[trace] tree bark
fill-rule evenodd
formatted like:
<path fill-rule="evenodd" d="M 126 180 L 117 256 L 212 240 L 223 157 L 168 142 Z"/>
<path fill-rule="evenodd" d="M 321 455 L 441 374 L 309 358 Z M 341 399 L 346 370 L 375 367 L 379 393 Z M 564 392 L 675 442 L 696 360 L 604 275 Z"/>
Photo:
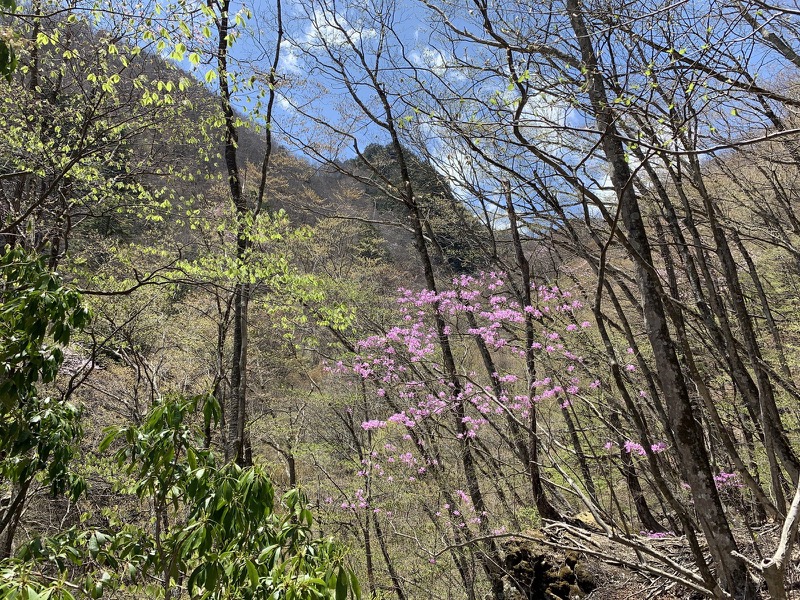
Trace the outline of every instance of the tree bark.
<path fill-rule="evenodd" d="M 536 406 L 533 400 L 534 393 L 533 383 L 536 379 L 536 365 L 533 347 L 534 339 L 533 316 L 528 312 L 524 312 L 525 318 L 525 355 L 527 394 L 530 407 L 530 417 L 528 443 L 528 475 L 534 502 L 542 519 L 557 521 L 561 519 L 561 515 L 552 505 L 548 499 L 542 481 L 539 462 L 539 443 Z M 506 205 L 518 269 L 522 279 L 521 300 L 524 308 L 532 305 L 530 269 L 530 265 L 524 252 L 517 224 L 517 218 L 511 195 L 509 182 L 503 182 L 506 193 Z"/>
<path fill-rule="evenodd" d="M 218 5 L 219 13 L 215 17 L 218 39 L 216 59 L 220 90 L 220 99 L 224 122 L 224 159 L 231 200 L 235 209 L 236 221 L 236 256 L 238 267 L 242 267 L 248 245 L 247 224 L 248 206 L 242 190 L 237 154 L 238 136 L 228 76 L 228 57 L 230 25 L 228 12 L 230 7 L 230 0 L 223 0 L 217 5 L 213 0 L 208 0 L 208 7 L 212 10 Z M 244 434 L 247 405 L 246 383 L 247 353 L 248 287 L 245 282 L 235 281 L 233 292 L 233 312 L 232 333 L 233 343 L 230 380 L 230 394 L 225 407 L 226 413 L 225 417 L 228 437 L 225 449 L 226 460 L 242 464 L 244 460 Z"/>

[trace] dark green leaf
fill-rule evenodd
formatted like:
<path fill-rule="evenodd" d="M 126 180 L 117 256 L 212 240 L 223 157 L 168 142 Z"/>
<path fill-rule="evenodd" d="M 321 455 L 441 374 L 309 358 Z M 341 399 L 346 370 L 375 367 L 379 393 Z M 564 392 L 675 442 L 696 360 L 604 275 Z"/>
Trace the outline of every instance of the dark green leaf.
<path fill-rule="evenodd" d="M 260 578 L 256 567 L 252 561 L 246 558 L 246 564 L 247 572 L 250 583 L 250 585 L 254 590 L 258 587 Z"/>

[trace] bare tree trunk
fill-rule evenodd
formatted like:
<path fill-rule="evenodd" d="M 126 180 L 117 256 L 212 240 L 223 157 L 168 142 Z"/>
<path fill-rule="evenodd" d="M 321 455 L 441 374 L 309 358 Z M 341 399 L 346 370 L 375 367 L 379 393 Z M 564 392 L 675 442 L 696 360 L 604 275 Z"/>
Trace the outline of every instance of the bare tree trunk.
<path fill-rule="evenodd" d="M 530 418 L 528 442 L 528 474 L 534 501 L 541 518 L 555 521 L 560 520 L 561 516 L 548 500 L 542 482 L 539 461 L 539 443 L 536 405 L 533 399 L 534 393 L 533 384 L 536 379 L 536 367 L 533 347 L 534 339 L 533 315 L 525 310 L 525 355 L 527 394 L 530 408 Z M 523 307 L 531 306 L 532 301 L 531 290 L 530 265 L 524 252 L 522 245 L 517 223 L 517 218 L 511 195 L 510 183 L 503 182 L 506 193 L 506 209 L 508 214 L 518 269 L 522 279 L 522 284 L 520 292 Z"/>
<path fill-rule="evenodd" d="M 21 519 L 24 508 L 33 479 L 29 478 L 16 488 L 16 492 L 3 513 L 0 513 L 0 533 L 3 537 L 0 547 L 0 559 L 6 559 L 11 556 L 13 548 L 13 543 L 17 528 Z"/>
<path fill-rule="evenodd" d="M 248 213 L 247 202 L 243 195 L 237 155 L 238 137 L 230 87 L 228 79 L 228 57 L 230 25 L 229 16 L 230 0 L 222 0 L 218 5 L 212 0 L 208 0 L 208 7 L 212 10 L 219 8 L 215 18 L 218 40 L 216 59 L 220 90 L 220 99 L 224 122 L 224 158 L 229 188 L 236 215 L 236 257 L 238 262 L 243 262 L 248 245 L 246 217 Z M 244 430 L 246 418 L 247 400 L 246 394 L 248 285 L 243 282 L 235 282 L 233 293 L 233 316 L 232 329 L 233 345 L 230 378 L 230 395 L 226 404 L 227 443 L 225 449 L 226 460 L 242 464 L 244 457 Z"/>
<path fill-rule="evenodd" d="M 383 559 L 386 566 L 396 595 L 399 600 L 406 600 L 406 596 L 398 574 L 389 554 L 382 528 L 377 518 L 372 520 Z"/>

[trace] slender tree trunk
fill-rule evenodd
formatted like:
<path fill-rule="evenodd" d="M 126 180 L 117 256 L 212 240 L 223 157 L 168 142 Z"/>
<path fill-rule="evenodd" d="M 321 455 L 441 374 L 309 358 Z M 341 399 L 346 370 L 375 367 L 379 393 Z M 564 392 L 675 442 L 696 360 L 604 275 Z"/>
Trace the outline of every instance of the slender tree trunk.
<path fill-rule="evenodd" d="M 6 508 L 4 513 L 0 513 L 0 536 L 3 536 L 0 548 L 0 559 L 6 559 L 11 556 L 13 548 L 13 543 L 17 528 L 21 519 L 24 508 L 33 479 L 29 478 L 17 488 L 16 493 Z"/>
<path fill-rule="evenodd" d="M 218 39 L 216 60 L 219 80 L 221 105 L 224 121 L 224 158 L 231 199 L 234 206 L 236 218 L 236 258 L 241 268 L 248 248 L 247 216 L 249 211 L 246 199 L 243 195 L 237 155 L 238 137 L 229 81 L 228 62 L 229 36 L 231 29 L 229 17 L 230 0 L 222 0 L 218 5 L 212 0 L 208 0 L 208 7 L 213 10 L 218 6 L 218 12 L 215 17 Z M 233 310 L 232 335 L 233 343 L 230 379 L 230 396 L 226 405 L 227 443 L 225 449 L 226 460 L 242 464 L 244 460 L 244 434 L 247 407 L 246 382 L 247 356 L 248 285 L 244 282 L 235 282 L 233 292 Z"/>
<path fill-rule="evenodd" d="M 376 518 L 372 520 L 382 557 L 386 566 L 396 595 L 399 600 L 406 600 L 407 597 L 405 593 L 395 566 L 389 554 L 384 535 L 379 519 Z"/>
<path fill-rule="evenodd" d="M 750 315 L 746 307 L 738 269 L 734 259 L 724 231 L 717 217 L 717 210 L 704 183 L 698 163 L 693 159 L 695 184 L 702 198 L 716 246 L 716 252 L 722 267 L 726 282 L 730 287 L 730 295 L 736 317 L 743 340 L 744 347 L 755 375 L 760 419 L 764 426 L 765 444 L 770 445 L 795 484 L 800 480 L 800 463 L 787 437 L 781 421 L 774 395 L 774 389 L 768 373 L 764 367 L 763 359 Z M 773 477 L 780 479 L 779 469 L 774 469 Z M 787 509 L 784 504 L 780 510 Z"/>
<path fill-rule="evenodd" d="M 590 471 L 586 456 L 581 443 L 575 423 L 570 413 L 571 408 L 568 404 L 564 404 L 561 408 L 561 412 L 565 422 L 578 463 L 583 479 L 584 486 L 589 496 L 593 501 L 597 501 L 597 496 L 593 478 Z"/>
<path fill-rule="evenodd" d="M 369 593 L 369 597 L 373 597 L 376 592 L 375 575 L 373 561 L 373 550 L 371 536 L 372 521 L 373 519 L 372 515 L 369 510 L 365 512 L 365 525 L 363 530 L 364 538 L 364 548 L 367 576 Z"/>
<path fill-rule="evenodd" d="M 536 379 L 536 365 L 533 347 L 534 337 L 533 316 L 525 310 L 525 354 L 527 393 L 530 410 L 530 417 L 528 441 L 528 475 L 534 501 L 541 519 L 556 521 L 561 519 L 561 515 L 548 500 L 542 481 L 539 460 L 539 443 L 536 405 L 533 399 L 534 393 L 533 384 Z M 522 279 L 522 285 L 520 290 L 523 307 L 532 306 L 530 266 L 523 249 L 509 183 L 505 180 L 503 184 L 506 194 L 506 209 L 509 219 L 517 266 Z"/>
<path fill-rule="evenodd" d="M 395 122 L 391 103 L 382 85 L 375 80 L 375 89 L 383 108 L 388 131 L 400 171 L 401 198 L 407 209 L 414 237 L 414 245 L 422 266 L 427 289 L 434 293 L 438 291 L 432 262 L 425 238 L 425 221 L 414 193 L 414 189 L 406 157 L 406 153 L 395 128 Z M 468 494 L 477 514 L 481 515 L 486 512 L 486 505 L 479 481 L 475 460 L 472 440 L 469 436 L 467 426 L 464 420 L 466 413 L 463 402 L 456 402 L 453 408 L 454 420 L 460 446 L 460 457 Z M 481 555 L 481 564 L 491 585 L 495 600 L 504 600 L 504 594 L 502 580 L 497 568 L 499 561 L 499 549 L 490 534 L 488 519 L 482 518 L 479 525 L 484 541 L 484 551 Z M 456 365 L 444 319 L 436 309 L 434 316 L 435 325 L 445 373 L 450 383 L 452 397 L 458 397 L 463 389 Z"/>
<path fill-rule="evenodd" d="M 617 441 L 620 448 L 619 454 L 620 464 L 620 469 L 632 498 L 641 525 L 645 531 L 654 532 L 662 532 L 667 531 L 652 514 L 630 453 L 625 450 L 624 445 L 625 440 L 618 436 Z M 609 421 L 613 428 L 622 432 L 619 411 L 613 410 L 609 416 Z"/>

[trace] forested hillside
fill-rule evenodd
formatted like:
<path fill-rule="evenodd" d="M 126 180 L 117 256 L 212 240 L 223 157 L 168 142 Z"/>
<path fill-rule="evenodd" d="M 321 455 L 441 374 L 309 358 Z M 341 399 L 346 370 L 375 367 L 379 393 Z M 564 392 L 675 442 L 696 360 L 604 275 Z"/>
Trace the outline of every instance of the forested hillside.
<path fill-rule="evenodd" d="M 445 599 L 800 598 L 800 325 L 800 253 L 799 4 L 746 0 L 658 2 L 426 0 L 298 0 L 294 2 L 70 2 L 0 0 L 0 556 L 0 598 L 28 600 L 95 598 Z"/>

